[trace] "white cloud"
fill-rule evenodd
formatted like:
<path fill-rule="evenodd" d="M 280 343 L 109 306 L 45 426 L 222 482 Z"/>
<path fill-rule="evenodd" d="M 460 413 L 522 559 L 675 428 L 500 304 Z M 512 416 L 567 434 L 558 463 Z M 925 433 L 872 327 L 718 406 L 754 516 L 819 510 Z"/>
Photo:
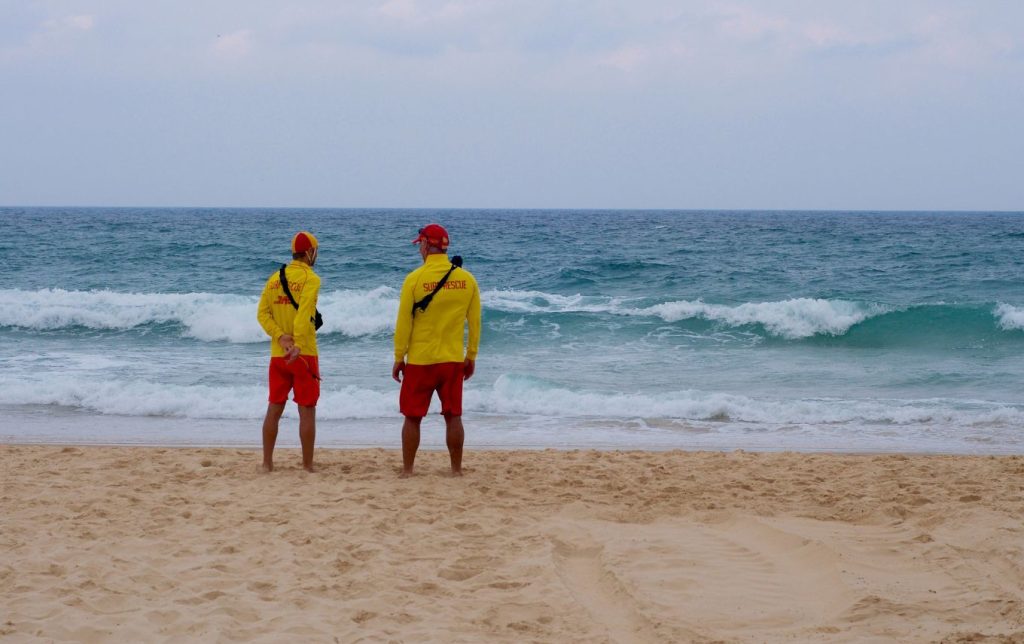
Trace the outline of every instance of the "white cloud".
<path fill-rule="evenodd" d="M 962 167 L 964 190 L 985 195 L 994 182 L 1020 186 L 1009 174 L 1019 156 L 1024 65 L 1024 2 L 965 3 L 959 0 L 858 0 L 844 3 L 807 0 L 351 0 L 220 0 L 188 12 L 195 3 L 81 1 L 0 3 L 0 85 L 31 100 L 37 110 L 17 106 L 21 148 L 6 140 L 0 154 L 7 175 L 31 155 L 73 159 L 95 154 L 97 169 L 119 163 L 90 133 L 121 130 L 128 105 L 137 137 L 153 142 L 146 149 L 196 150 L 212 141 L 224 159 L 245 168 L 253 155 L 239 152 L 256 139 L 280 142 L 297 163 L 273 165 L 273 171 L 295 178 L 293 186 L 332 196 L 340 167 L 361 178 L 350 185 L 364 191 L 337 199 L 391 200 L 388 190 L 404 181 L 441 203 L 475 198 L 450 186 L 475 184 L 480 204 L 516 198 L 513 186 L 537 188 L 536 204 L 559 196 L 552 184 L 530 178 L 565 175 L 563 194 L 634 195 L 639 205 L 656 183 L 669 201 L 674 184 L 703 191 L 683 202 L 727 205 L 735 176 L 750 177 L 746 203 L 761 207 L 773 203 L 772 194 L 799 194 L 809 176 L 821 178 L 819 196 L 836 191 L 827 203 L 864 204 L 861 194 L 884 193 L 895 171 L 870 184 L 881 159 L 895 159 L 908 168 L 904 204 L 918 203 L 927 186 L 957 185 L 957 173 L 934 174 L 985 154 L 992 163 Z M 165 170 L 203 183 L 223 168 L 183 164 L 166 154 Z M 40 195 L 81 175 L 23 171 L 23 182 L 38 181 Z M 829 181 L 833 165 L 862 172 L 863 186 Z M 93 199 L 125 198 L 121 182 Z M 139 177 L 163 186 L 161 178 L 140 164 Z M 546 174 L 537 159 L 558 159 Z M 1002 204 L 1021 191 L 1016 187 L 1004 190 Z M 44 140 L 32 132 L 60 132 Z"/>
<path fill-rule="evenodd" d="M 420 13 L 414 0 L 391 0 L 386 2 L 376 9 L 376 12 L 385 17 L 401 21 L 412 21 L 418 18 Z"/>
<path fill-rule="evenodd" d="M 650 46 L 633 44 L 622 46 L 607 53 L 597 55 L 597 61 L 600 66 L 609 67 L 627 73 L 656 70 L 667 65 L 676 65 L 682 61 L 688 61 L 692 60 L 693 53 L 689 47 L 678 40 L 666 40 Z"/>
<path fill-rule="evenodd" d="M 744 40 L 753 40 L 787 32 L 790 27 L 790 22 L 785 18 L 769 15 L 745 6 L 733 6 L 722 9 L 720 13 L 719 24 L 720 31 L 728 37 Z"/>
<path fill-rule="evenodd" d="M 855 41 L 848 34 L 834 25 L 826 23 L 816 22 L 802 26 L 802 34 L 807 41 L 818 47 L 827 47 L 850 44 Z"/>
<path fill-rule="evenodd" d="M 600 58 L 604 64 L 624 72 L 628 72 L 633 70 L 648 60 L 650 53 L 646 48 L 635 46 L 626 46 L 613 51 Z"/>
<path fill-rule="evenodd" d="M 1009 55 L 1016 45 L 1023 43 L 1019 30 L 1015 38 L 1004 32 L 972 29 L 963 16 L 948 12 L 933 12 L 920 20 L 911 27 L 912 32 L 921 43 L 919 61 L 952 69 L 966 70 L 982 68 L 992 61 Z"/>
<path fill-rule="evenodd" d="M 43 23 L 43 29 L 48 32 L 77 31 L 91 31 L 95 26 L 95 17 L 91 15 L 70 15 L 49 19 Z"/>
<path fill-rule="evenodd" d="M 480 2 L 469 2 L 462 0 L 454 0 L 446 2 L 424 2 L 416 0 L 388 0 L 368 11 L 370 15 L 376 15 L 402 22 L 416 22 L 424 25 L 444 22 L 453 23 L 469 19 L 474 15 L 480 15 L 491 13 L 492 7 Z"/>
<path fill-rule="evenodd" d="M 49 18 L 35 24 L 34 29 L 25 33 L 21 41 L 14 40 L 13 44 L 5 47 L 0 44 L 0 62 L 21 62 L 35 58 L 67 56 L 88 37 L 88 33 L 93 31 L 97 23 L 95 16 L 87 14 L 80 15 L 64 15 Z"/>
<path fill-rule="evenodd" d="M 252 52 L 253 46 L 253 32 L 248 29 L 242 29 L 233 32 L 222 34 L 218 34 L 212 45 L 212 49 L 214 53 L 223 58 L 236 60 L 246 57 Z"/>

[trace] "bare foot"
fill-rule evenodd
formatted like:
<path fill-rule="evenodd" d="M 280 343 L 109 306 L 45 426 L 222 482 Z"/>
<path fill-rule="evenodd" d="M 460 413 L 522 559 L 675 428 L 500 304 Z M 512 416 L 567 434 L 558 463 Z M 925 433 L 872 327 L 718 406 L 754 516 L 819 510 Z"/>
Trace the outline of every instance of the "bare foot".
<path fill-rule="evenodd" d="M 459 470 L 452 470 L 450 476 L 453 477 L 462 477 L 463 473 L 461 469 Z"/>
<path fill-rule="evenodd" d="M 262 468 L 264 472 L 269 473 L 273 471 L 273 463 L 271 462 L 265 462 L 262 464 Z"/>
<path fill-rule="evenodd" d="M 312 465 L 307 467 L 305 465 L 303 469 L 307 472 L 310 473 L 314 473 L 315 471 L 313 466 Z"/>
<path fill-rule="evenodd" d="M 398 477 L 404 479 L 413 477 L 414 475 L 413 471 L 409 470 L 410 471 L 403 470 Z"/>

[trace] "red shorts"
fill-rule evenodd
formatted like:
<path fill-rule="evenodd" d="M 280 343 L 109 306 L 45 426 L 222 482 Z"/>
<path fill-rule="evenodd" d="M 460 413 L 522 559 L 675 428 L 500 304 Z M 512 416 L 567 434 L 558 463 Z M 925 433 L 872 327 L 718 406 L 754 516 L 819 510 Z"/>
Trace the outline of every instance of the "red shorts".
<path fill-rule="evenodd" d="M 462 399 L 464 376 L 464 362 L 448 362 L 427 365 L 406 364 L 400 392 L 400 410 L 404 416 L 416 418 L 424 417 L 428 411 L 433 393 L 437 391 L 442 406 L 441 411 L 442 415 L 462 416 Z"/>
<path fill-rule="evenodd" d="M 284 357 L 271 357 L 269 371 L 269 395 L 268 399 L 271 404 L 283 404 L 287 402 L 289 390 L 294 389 L 294 400 L 298 405 L 312 407 L 316 406 L 320 393 L 320 387 L 318 357 L 301 355 L 289 365 Z"/>

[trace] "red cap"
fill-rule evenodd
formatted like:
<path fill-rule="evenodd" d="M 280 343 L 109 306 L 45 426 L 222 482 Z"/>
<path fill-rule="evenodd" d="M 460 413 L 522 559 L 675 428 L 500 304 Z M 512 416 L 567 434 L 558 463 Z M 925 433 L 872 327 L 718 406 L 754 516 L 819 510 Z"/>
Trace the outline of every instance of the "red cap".
<path fill-rule="evenodd" d="M 438 224 L 432 223 L 420 229 L 419 234 L 411 243 L 416 244 L 427 241 L 432 245 L 444 250 L 446 250 L 450 242 L 448 234 L 445 228 Z"/>
<path fill-rule="evenodd" d="M 315 236 L 308 232 L 304 231 L 300 231 L 293 238 L 291 246 L 293 253 L 302 253 L 318 247 L 318 242 Z"/>

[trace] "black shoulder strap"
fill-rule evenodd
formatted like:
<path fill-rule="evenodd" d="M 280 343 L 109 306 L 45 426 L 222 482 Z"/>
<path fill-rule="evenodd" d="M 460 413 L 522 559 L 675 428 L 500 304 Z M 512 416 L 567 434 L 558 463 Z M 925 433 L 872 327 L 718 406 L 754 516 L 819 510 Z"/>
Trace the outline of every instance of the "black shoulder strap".
<path fill-rule="evenodd" d="M 299 306 L 292 294 L 289 287 L 285 270 L 288 265 L 282 265 L 279 273 L 279 277 L 282 288 L 289 299 L 294 308 L 297 310 Z"/>
<path fill-rule="evenodd" d="M 454 261 L 450 268 L 437 284 L 433 290 L 422 299 L 414 303 L 412 312 L 414 316 L 417 309 L 425 312 L 425 311 L 437 293 L 441 290 L 451 274 L 457 267 L 456 263 Z M 461 261 L 457 263 L 461 266 Z"/>
<path fill-rule="evenodd" d="M 299 305 L 292 294 L 290 290 L 286 276 L 286 267 L 288 266 L 283 264 L 279 272 L 279 278 L 281 286 L 294 308 L 298 311 Z M 314 309 L 315 315 L 311 319 L 314 325 L 314 330 L 319 330 L 323 325 L 323 319 L 318 309 Z"/>

